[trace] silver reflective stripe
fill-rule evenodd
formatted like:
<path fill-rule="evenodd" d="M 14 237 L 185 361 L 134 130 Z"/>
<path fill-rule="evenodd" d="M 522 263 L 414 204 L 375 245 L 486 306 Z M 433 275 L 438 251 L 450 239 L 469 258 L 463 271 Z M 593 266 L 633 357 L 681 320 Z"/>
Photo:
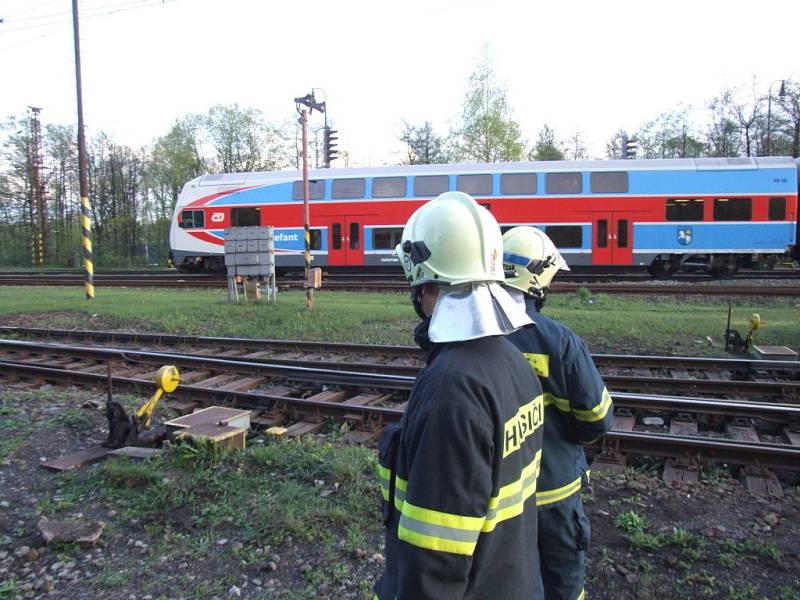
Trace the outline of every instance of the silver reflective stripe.
<path fill-rule="evenodd" d="M 480 530 L 472 531 L 431 524 L 414 519 L 403 514 L 400 520 L 399 526 L 426 536 L 459 542 L 475 543 L 479 536 Z"/>
<path fill-rule="evenodd" d="M 522 481 L 522 489 L 518 492 L 511 496 L 506 497 L 498 501 L 497 506 L 488 508 L 486 520 L 491 521 L 496 518 L 498 512 L 508 507 L 524 502 L 524 493 L 528 487 L 534 483 L 538 476 L 538 468 L 536 471 Z"/>

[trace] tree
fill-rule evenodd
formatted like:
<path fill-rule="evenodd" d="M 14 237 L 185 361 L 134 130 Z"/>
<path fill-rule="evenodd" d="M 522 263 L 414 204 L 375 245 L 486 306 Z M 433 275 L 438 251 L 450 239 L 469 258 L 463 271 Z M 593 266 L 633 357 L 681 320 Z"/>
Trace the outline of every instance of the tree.
<path fill-rule="evenodd" d="M 729 99 L 729 113 L 734 121 L 738 123 L 741 137 L 743 137 L 743 149 L 747 157 L 753 156 L 754 152 L 754 138 L 755 128 L 759 121 L 760 114 L 764 98 L 755 93 L 755 86 L 753 86 L 753 91 L 751 99 L 739 101 L 732 92 L 727 92 Z"/>
<path fill-rule="evenodd" d="M 786 80 L 784 87 L 785 95 L 777 101 L 786 118 L 786 128 L 784 136 L 786 141 L 785 146 L 780 135 L 777 140 L 773 130 L 772 146 L 778 151 L 773 154 L 788 154 L 796 158 L 800 156 L 800 85 L 790 80 Z"/>
<path fill-rule="evenodd" d="M 464 99 L 461 126 L 455 133 L 456 141 L 455 145 L 456 159 L 471 162 L 517 161 L 523 157 L 524 149 L 519 126 L 512 118 L 506 90 L 496 83 L 487 46 L 483 50 L 483 56 L 469 80 L 469 88 Z"/>
<path fill-rule="evenodd" d="M 606 144 L 606 154 L 608 159 L 625 159 L 625 141 L 631 139 L 631 136 L 623 129 L 619 129 Z"/>
<path fill-rule="evenodd" d="M 200 152 L 198 134 L 201 123 L 201 117 L 194 115 L 188 115 L 175 121 L 169 132 L 155 141 L 145 168 L 145 184 L 151 195 L 154 219 L 170 219 L 179 193 L 185 183 L 206 171 L 206 162 Z"/>
<path fill-rule="evenodd" d="M 573 160 L 584 160 L 588 158 L 588 153 L 587 148 L 584 142 L 583 134 L 579 131 L 575 131 L 565 143 L 566 148 L 565 151 L 568 159 Z"/>
<path fill-rule="evenodd" d="M 289 148 L 286 133 L 266 122 L 261 111 L 254 108 L 241 107 L 236 103 L 232 105 L 216 105 L 211 107 L 208 113 L 203 119 L 204 130 L 208 140 L 215 151 L 214 168 L 226 173 L 272 170 L 288 167 L 292 162 L 292 153 Z"/>
<path fill-rule="evenodd" d="M 564 160 L 566 155 L 555 138 L 555 131 L 545 123 L 539 133 L 538 138 L 528 157 L 532 160 L 543 161 Z"/>
<path fill-rule="evenodd" d="M 432 124 L 426 120 L 420 127 L 415 127 L 404 121 L 404 130 L 399 139 L 406 144 L 406 155 L 400 163 L 409 165 L 430 164 L 438 164 L 448 162 L 443 148 L 444 140 L 433 132 Z"/>
<path fill-rule="evenodd" d="M 680 107 L 675 110 L 663 113 L 651 121 L 645 123 L 634 136 L 638 142 L 642 158 L 693 158 L 702 156 L 705 152 L 705 145 L 694 132 L 688 117 L 689 107 Z"/>
<path fill-rule="evenodd" d="M 706 137 L 707 141 L 708 153 L 709 157 L 724 157 L 739 156 L 741 148 L 741 139 L 737 122 L 731 117 L 730 108 L 732 101 L 732 93 L 729 89 L 724 91 L 709 102 L 708 107 L 711 114 L 711 122 L 707 127 Z"/>

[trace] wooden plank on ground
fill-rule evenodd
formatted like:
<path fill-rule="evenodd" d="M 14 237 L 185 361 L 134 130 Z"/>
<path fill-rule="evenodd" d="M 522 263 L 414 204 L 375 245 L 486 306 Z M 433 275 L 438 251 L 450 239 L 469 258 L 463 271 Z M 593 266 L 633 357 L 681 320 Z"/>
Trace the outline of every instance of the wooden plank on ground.
<path fill-rule="evenodd" d="M 56 459 L 49 460 L 41 464 L 42 467 L 50 470 L 63 471 L 78 468 L 104 459 L 113 449 L 105 447 L 101 445 L 96 445 L 83 450 L 64 455 Z"/>
<path fill-rule="evenodd" d="M 747 426 L 726 424 L 726 432 L 729 439 L 753 442 L 760 442 L 759 436 L 752 426 Z"/>
<path fill-rule="evenodd" d="M 176 400 L 169 400 L 166 404 L 167 408 L 171 409 L 175 411 L 180 415 L 186 415 L 191 414 L 194 409 L 198 406 L 197 402 L 190 401 Z"/>
<path fill-rule="evenodd" d="M 248 378 L 239 379 L 220 387 L 221 390 L 244 392 L 258 387 L 269 381 L 268 378 L 262 377 L 246 377 Z"/>
<path fill-rule="evenodd" d="M 108 456 L 119 456 L 142 460 L 147 460 L 162 454 L 163 450 L 159 448 L 150 448 L 131 446 L 121 447 L 110 452 Z"/>
<path fill-rule="evenodd" d="M 296 437 L 321 431 L 324 425 L 324 422 L 319 422 L 301 421 L 294 424 L 287 428 L 286 437 Z"/>
<path fill-rule="evenodd" d="M 323 391 L 316 394 L 307 398 L 307 400 L 319 401 L 326 402 L 336 403 L 341 402 L 345 399 L 346 395 L 346 391 L 338 391 L 326 390 L 328 391 Z"/>

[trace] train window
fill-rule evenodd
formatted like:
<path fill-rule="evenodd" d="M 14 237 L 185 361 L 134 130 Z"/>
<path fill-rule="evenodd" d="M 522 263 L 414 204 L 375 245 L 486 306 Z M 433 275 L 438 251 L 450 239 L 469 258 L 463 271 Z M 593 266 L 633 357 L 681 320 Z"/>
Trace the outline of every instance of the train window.
<path fill-rule="evenodd" d="M 374 249 L 387 249 L 394 250 L 401 240 L 403 228 L 376 228 L 372 230 L 372 243 Z"/>
<path fill-rule="evenodd" d="M 449 191 L 449 177 L 446 175 L 437 175 L 433 176 L 416 176 L 414 179 L 414 196 L 437 196 L 442 193 Z"/>
<path fill-rule="evenodd" d="M 618 219 L 617 224 L 617 246 L 620 248 L 628 248 L 628 219 Z"/>
<path fill-rule="evenodd" d="M 603 219 L 599 219 L 597 223 L 597 248 L 606 248 L 608 244 L 608 233 L 607 220 Z"/>
<path fill-rule="evenodd" d="M 372 196 L 376 198 L 391 197 L 405 197 L 407 192 L 407 181 L 406 177 L 382 177 L 373 179 Z"/>
<path fill-rule="evenodd" d="M 231 209 L 231 223 L 232 227 L 239 227 L 260 226 L 260 208 L 246 207 L 248 208 L 235 208 Z"/>
<path fill-rule="evenodd" d="M 704 217 L 704 200 L 695 198 L 671 198 L 666 200 L 666 221 L 702 221 Z"/>
<path fill-rule="evenodd" d="M 320 250 L 322 247 L 322 237 L 320 229 L 309 229 L 310 237 L 310 250 Z"/>
<path fill-rule="evenodd" d="M 355 223 L 350 223 L 350 228 L 349 243 L 350 249 L 360 249 L 360 228 L 359 223 Z"/>
<path fill-rule="evenodd" d="M 514 173 L 512 174 L 502 174 L 500 180 L 501 194 L 506 195 L 537 194 L 537 175 L 533 173 Z"/>
<path fill-rule="evenodd" d="M 338 179 L 333 181 L 331 197 L 335 199 L 348 199 L 363 198 L 365 194 L 365 178 L 353 178 L 351 179 Z"/>
<path fill-rule="evenodd" d="M 342 246 L 342 238 L 341 223 L 334 223 L 332 229 L 332 247 L 336 250 L 340 250 Z"/>
<path fill-rule="evenodd" d="M 555 226 L 545 226 L 545 232 L 548 236 L 558 248 L 582 248 L 582 228 L 578 225 L 568 225 L 570 226 L 555 225 Z"/>
<path fill-rule="evenodd" d="M 578 194 L 582 193 L 582 173 L 560 173 L 547 173 L 545 176 L 545 186 L 547 194 Z"/>
<path fill-rule="evenodd" d="M 716 198 L 714 201 L 714 207 L 713 212 L 715 221 L 747 221 L 752 219 L 752 202 L 750 198 Z"/>
<path fill-rule="evenodd" d="M 628 172 L 592 172 L 590 175 L 590 187 L 592 193 L 628 193 Z"/>
<path fill-rule="evenodd" d="M 784 198 L 774 197 L 769 199 L 768 212 L 768 216 L 769 220 L 784 220 L 786 217 L 786 199 Z"/>
<path fill-rule="evenodd" d="M 182 210 L 181 215 L 180 228 L 190 229 L 195 228 L 204 228 L 204 211 L 200 210 Z"/>
<path fill-rule="evenodd" d="M 456 189 L 462 192 L 473 195 L 492 195 L 492 174 L 481 174 L 479 175 L 458 175 Z"/>
<path fill-rule="evenodd" d="M 325 184 L 325 180 L 309 180 L 309 200 L 318 200 L 324 198 Z M 304 200 L 303 180 L 293 182 L 293 191 L 292 200 Z"/>

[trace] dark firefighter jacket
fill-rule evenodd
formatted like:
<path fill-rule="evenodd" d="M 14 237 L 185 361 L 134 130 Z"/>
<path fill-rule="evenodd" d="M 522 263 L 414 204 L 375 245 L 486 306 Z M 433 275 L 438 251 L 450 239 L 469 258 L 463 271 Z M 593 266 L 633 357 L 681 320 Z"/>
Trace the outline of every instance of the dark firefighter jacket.
<path fill-rule="evenodd" d="M 379 444 L 386 546 L 386 568 L 375 590 L 379 600 L 478 599 L 531 600 L 538 575 L 537 524 L 535 493 L 541 455 L 544 407 L 540 384 L 521 354 L 503 337 L 496 336 L 461 342 L 430 345 L 427 364 L 415 382 L 401 425 L 385 430 Z"/>
<path fill-rule="evenodd" d="M 537 504 L 544 507 L 563 500 L 580 491 L 583 476 L 587 469 L 585 454 L 581 445 L 595 441 L 611 429 L 613 418 L 612 401 L 588 350 L 582 340 L 567 327 L 537 312 L 534 300 L 526 296 L 526 311 L 536 325 L 521 328 L 509 335 L 508 339 L 521 351 L 539 377 L 544 391 L 545 403 L 544 449 L 537 493 Z"/>

